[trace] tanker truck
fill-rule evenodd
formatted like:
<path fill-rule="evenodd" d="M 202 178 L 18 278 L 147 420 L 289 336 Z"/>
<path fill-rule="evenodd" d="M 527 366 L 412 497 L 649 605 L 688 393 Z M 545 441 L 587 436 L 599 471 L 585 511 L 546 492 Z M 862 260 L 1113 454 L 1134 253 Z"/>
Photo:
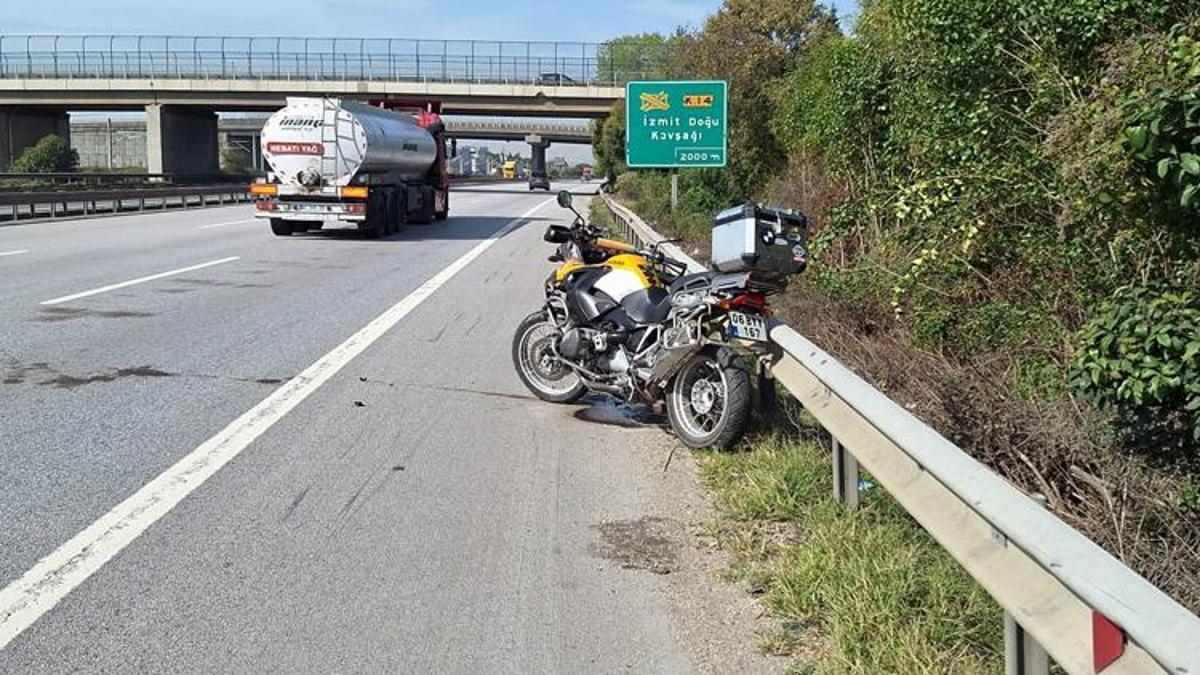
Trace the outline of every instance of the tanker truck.
<path fill-rule="evenodd" d="M 426 223 L 447 218 L 449 206 L 448 178 L 443 123 L 433 112 L 401 113 L 359 102 L 329 98 L 288 97 L 286 106 L 269 117 L 261 133 L 262 154 L 271 169 L 266 178 L 249 186 L 256 203 L 256 217 L 269 220 L 272 232 L 279 237 L 341 223 L 356 226 L 367 239 L 395 233 L 406 223 Z"/>

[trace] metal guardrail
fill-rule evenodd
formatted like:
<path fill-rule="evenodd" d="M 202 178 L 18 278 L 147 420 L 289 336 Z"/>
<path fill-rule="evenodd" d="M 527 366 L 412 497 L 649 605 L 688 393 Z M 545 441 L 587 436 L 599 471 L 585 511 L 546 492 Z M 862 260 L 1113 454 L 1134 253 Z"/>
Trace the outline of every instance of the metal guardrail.
<path fill-rule="evenodd" d="M 1007 612 L 1006 661 L 1009 673 L 1048 673 L 1046 654 L 1069 673 L 1200 673 L 1200 620 L 1177 602 L 958 447 L 791 328 L 778 323 L 771 328 L 771 341 L 781 349 L 771 373 L 832 436 L 836 496 L 852 505 L 857 504 L 859 462 L 922 525 Z M 624 234 L 645 245 L 664 239 L 629 210 L 606 196 L 602 197 Z M 1105 652 L 1117 658 L 1105 666 Z M 689 266 L 703 267 L 684 254 Z"/>
<path fill-rule="evenodd" d="M 116 78 L 370 80 L 500 83 L 519 82 L 557 86 L 588 85 L 619 86 L 630 80 L 662 77 L 668 60 L 666 49 L 653 49 L 620 43 L 538 42 L 403 39 L 96 35 L 0 35 L 0 78 Z"/>
<path fill-rule="evenodd" d="M 148 183 L 163 185 L 187 185 L 225 183 L 249 184 L 255 177 L 247 175 L 220 174 L 138 173 L 102 173 L 80 172 L 46 173 L 0 173 L 0 190 L 11 184 L 20 182 L 47 183 L 54 187 L 65 186 L 95 186 L 142 185 Z"/>
<path fill-rule="evenodd" d="M 181 186 L 134 189 L 130 188 L 114 188 L 89 190 L 0 192 L 0 223 L 8 224 L 33 220 L 83 217 L 101 214 L 115 214 L 179 208 L 183 209 L 225 205 L 250 201 L 245 183 L 203 186 Z"/>

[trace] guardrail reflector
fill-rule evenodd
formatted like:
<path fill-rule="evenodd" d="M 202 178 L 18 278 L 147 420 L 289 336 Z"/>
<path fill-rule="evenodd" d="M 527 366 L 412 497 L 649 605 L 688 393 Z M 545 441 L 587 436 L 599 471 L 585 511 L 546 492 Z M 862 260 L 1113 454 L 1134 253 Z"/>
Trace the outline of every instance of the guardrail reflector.
<path fill-rule="evenodd" d="M 1095 672 L 1099 673 L 1112 664 L 1124 654 L 1126 641 L 1126 635 L 1121 628 L 1098 612 L 1093 611 L 1093 658 Z"/>

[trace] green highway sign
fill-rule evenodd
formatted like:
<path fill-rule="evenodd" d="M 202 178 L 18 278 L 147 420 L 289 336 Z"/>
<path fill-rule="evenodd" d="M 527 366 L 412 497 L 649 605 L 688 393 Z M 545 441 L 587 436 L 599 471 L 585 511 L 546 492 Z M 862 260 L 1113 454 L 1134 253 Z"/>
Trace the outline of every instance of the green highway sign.
<path fill-rule="evenodd" d="M 626 89 L 626 161 L 629 167 L 644 168 L 725 167 L 727 159 L 727 83 L 723 81 L 640 81 L 628 83 Z"/>

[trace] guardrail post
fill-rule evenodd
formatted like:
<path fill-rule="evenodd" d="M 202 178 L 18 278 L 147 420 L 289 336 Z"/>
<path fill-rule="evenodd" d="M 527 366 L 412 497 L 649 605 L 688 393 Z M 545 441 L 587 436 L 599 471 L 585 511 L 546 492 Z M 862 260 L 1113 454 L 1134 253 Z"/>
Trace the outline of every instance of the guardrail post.
<path fill-rule="evenodd" d="M 859 467 L 857 459 L 834 437 L 831 444 L 834 479 L 834 496 L 837 501 L 851 508 L 857 508 L 859 504 Z"/>
<path fill-rule="evenodd" d="M 1005 627 L 1005 675 L 1050 675 L 1049 658 L 1045 650 L 1028 634 L 1012 616 L 1006 612 L 1004 617 Z"/>
<path fill-rule="evenodd" d="M 1050 675 L 1050 659 L 1043 647 L 1030 635 L 1023 628 L 1009 612 L 1004 612 L 1005 666 L 1006 675 Z M 1047 505 L 1045 495 L 1034 493 L 1030 497 L 1043 508 Z"/>

